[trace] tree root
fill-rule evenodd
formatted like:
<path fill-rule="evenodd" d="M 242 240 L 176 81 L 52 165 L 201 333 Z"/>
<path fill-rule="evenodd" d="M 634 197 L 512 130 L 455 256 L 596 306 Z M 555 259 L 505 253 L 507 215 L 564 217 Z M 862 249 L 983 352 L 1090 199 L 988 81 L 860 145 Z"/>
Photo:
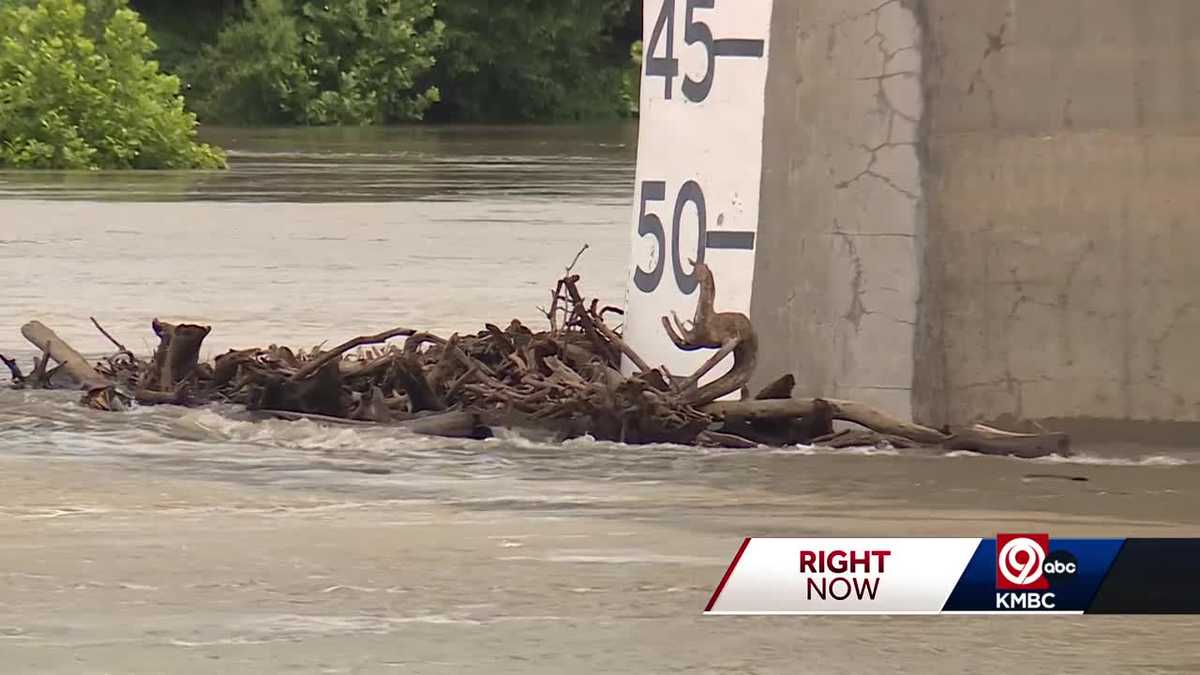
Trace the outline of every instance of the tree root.
<path fill-rule="evenodd" d="M 714 309 L 715 282 L 710 269 L 704 263 L 694 263 L 695 272 L 699 285 L 700 293 L 691 328 L 687 328 L 673 312 L 670 322 L 666 316 L 662 318 L 663 325 L 673 343 L 681 350 L 718 349 L 717 353 L 678 386 L 685 391 L 688 402 L 697 406 L 702 406 L 741 389 L 752 378 L 757 362 L 757 338 L 748 318 L 743 314 L 731 312 L 716 313 Z M 728 372 L 709 383 L 692 391 L 688 391 L 732 351 L 734 359 L 734 365 Z"/>

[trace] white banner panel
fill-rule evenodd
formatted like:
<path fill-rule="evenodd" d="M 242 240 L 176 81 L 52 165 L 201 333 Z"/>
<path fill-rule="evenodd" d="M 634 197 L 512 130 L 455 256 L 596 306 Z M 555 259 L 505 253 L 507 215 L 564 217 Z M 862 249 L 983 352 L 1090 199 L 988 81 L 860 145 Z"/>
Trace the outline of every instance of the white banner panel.
<path fill-rule="evenodd" d="M 636 191 L 633 211 L 631 263 L 627 292 L 624 338 L 652 366 L 665 365 L 675 374 L 691 374 L 710 354 L 679 351 L 664 333 L 660 318 L 674 311 L 684 318 L 692 317 L 697 296 L 691 260 L 704 260 L 713 271 L 717 286 L 716 311 L 749 312 L 753 279 L 755 238 L 758 225 L 768 48 L 773 0 L 644 0 L 644 49 Z M 728 368 L 713 371 L 713 378 Z"/>
<path fill-rule="evenodd" d="M 940 613 L 980 542 L 979 538 L 849 538 L 789 539 L 753 538 L 746 541 L 705 612 L 716 614 L 825 614 L 844 613 L 871 614 Z"/>

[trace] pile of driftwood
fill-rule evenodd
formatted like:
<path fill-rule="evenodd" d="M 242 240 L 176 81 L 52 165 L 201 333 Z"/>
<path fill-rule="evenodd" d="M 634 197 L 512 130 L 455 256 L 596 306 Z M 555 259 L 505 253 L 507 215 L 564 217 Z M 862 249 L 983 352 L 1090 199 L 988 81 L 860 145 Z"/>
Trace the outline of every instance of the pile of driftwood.
<path fill-rule="evenodd" d="M 160 344 L 148 360 L 135 355 L 92 319 L 98 330 L 115 345 L 115 352 L 93 365 L 39 321 L 27 323 L 21 333 L 43 353 L 27 376 L 13 360 L 0 356 L 11 372 L 13 386 L 29 388 L 82 387 L 84 405 L 101 410 L 122 410 L 132 405 L 230 403 L 264 415 L 352 424 L 389 424 L 430 435 L 476 438 L 489 436 L 493 428 L 550 430 L 563 438 L 585 435 L 629 443 L 674 443 L 732 447 L 813 443 L 838 447 L 889 444 L 895 447 L 937 447 L 1030 457 L 1069 451 L 1066 435 L 1053 433 L 1011 433 L 980 425 L 959 429 L 935 429 L 904 421 L 859 402 L 793 397 L 794 377 L 786 374 L 752 396 L 746 388 L 754 373 L 759 345 L 746 315 L 714 311 L 714 279 L 705 264 L 695 265 L 701 294 L 690 326 L 674 316 L 663 318 L 664 329 L 679 349 L 715 351 L 700 369 L 684 377 L 647 364 L 604 319 L 621 311 L 584 299 L 569 268 L 552 293 L 548 329 L 536 333 L 514 319 L 505 329 L 491 323 L 474 335 L 439 336 L 404 328 L 354 338 L 332 348 L 297 351 L 277 345 L 229 351 L 204 364 L 199 357 L 210 326 L 151 322 Z M 730 355 L 734 365 L 724 374 L 701 386 L 701 380 Z M 834 420 L 853 422 L 859 427 L 835 432 Z M 623 357 L 633 366 L 629 375 L 620 371 Z M 721 400 L 739 391 L 742 400 Z"/>

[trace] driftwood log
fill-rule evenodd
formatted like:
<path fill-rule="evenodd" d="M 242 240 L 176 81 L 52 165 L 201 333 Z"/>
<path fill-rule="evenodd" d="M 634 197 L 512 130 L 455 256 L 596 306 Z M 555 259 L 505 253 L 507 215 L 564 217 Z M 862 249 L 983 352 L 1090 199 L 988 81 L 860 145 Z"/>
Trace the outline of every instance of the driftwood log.
<path fill-rule="evenodd" d="M 199 354 L 204 338 L 211 332 L 211 327 L 192 324 L 172 324 L 153 319 L 152 328 L 161 341 L 153 357 L 153 367 L 146 372 L 147 380 L 144 384 L 147 388 L 157 391 L 174 391 L 179 383 L 192 377 L 199 362 Z"/>
<path fill-rule="evenodd" d="M 45 358 L 52 360 L 61 365 L 63 369 L 76 383 L 85 388 L 101 388 L 109 386 L 111 382 L 90 365 L 86 359 L 70 345 L 59 338 L 54 332 L 39 321 L 30 321 L 21 328 L 22 335 L 45 354 L 42 363 L 38 370 L 45 370 Z"/>
<path fill-rule="evenodd" d="M 934 429 L 910 422 L 903 421 L 873 407 L 854 401 L 830 399 L 807 399 L 789 398 L 785 399 L 725 402 L 716 402 L 704 407 L 704 411 L 722 420 L 750 421 L 803 418 L 812 416 L 820 406 L 828 406 L 833 418 L 839 420 L 853 422 L 879 433 L 906 438 L 917 443 L 935 445 L 945 442 L 950 436 Z"/>
<path fill-rule="evenodd" d="M 311 420 L 324 423 L 387 425 L 417 433 L 460 438 L 484 438 L 496 427 L 538 430 L 563 438 L 583 435 L 630 443 L 679 443 L 737 448 L 816 442 L 834 447 L 886 444 L 893 447 L 935 447 L 1028 457 L 1070 452 L 1065 434 L 1009 432 L 981 425 L 942 431 L 904 420 L 857 401 L 795 397 L 796 378 L 787 373 L 751 396 L 747 390 L 757 365 L 758 339 L 747 316 L 715 309 L 716 281 L 706 264 L 694 265 L 699 291 L 693 319 L 686 324 L 674 314 L 661 320 L 668 336 L 681 351 L 712 350 L 710 357 L 693 373 L 678 376 L 646 362 L 604 318 L 620 311 L 585 298 L 570 267 L 553 291 L 548 330 L 535 332 L 514 319 L 505 328 L 489 323 L 476 334 L 444 337 L 403 327 L 352 338 L 332 348 L 297 351 L 277 345 L 232 350 L 205 364 L 199 356 L 210 326 L 152 320 L 159 344 L 151 359 L 138 358 L 93 319 L 96 327 L 118 350 L 93 365 L 44 325 L 34 320 L 22 327 L 22 334 L 44 354 L 26 376 L 14 360 L 1 356 L 16 387 L 52 387 L 51 361 L 86 392 L 82 404 L 102 410 L 122 410 L 134 400 L 143 405 L 227 403 L 244 407 L 252 416 Z M 729 357 L 733 365 L 717 378 L 709 375 Z M 835 431 L 835 421 L 853 423 L 859 427 Z M 622 374 L 622 359 L 631 364 L 632 374 Z M 725 400 L 739 390 L 743 400 Z"/>
<path fill-rule="evenodd" d="M 954 430 L 950 437 L 941 444 L 947 449 L 966 450 L 987 454 L 1008 455 L 1025 458 L 1035 458 L 1052 454 L 1065 455 L 1070 454 L 1070 444 L 1068 435 L 1060 432 L 1024 433 L 1017 433 L 1005 431 L 981 424 L 977 424 L 970 427 Z"/>

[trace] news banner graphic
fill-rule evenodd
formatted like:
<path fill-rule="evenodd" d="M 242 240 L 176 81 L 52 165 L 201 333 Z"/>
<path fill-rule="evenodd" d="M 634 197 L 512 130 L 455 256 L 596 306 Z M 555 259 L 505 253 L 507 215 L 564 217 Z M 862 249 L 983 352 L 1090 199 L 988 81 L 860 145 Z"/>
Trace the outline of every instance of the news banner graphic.
<path fill-rule="evenodd" d="M 1027 534 L 1000 534 L 995 538 L 840 538 L 810 539 L 746 538 L 705 607 L 706 614 L 1032 614 L 1200 614 L 1200 539 L 1063 539 Z"/>

